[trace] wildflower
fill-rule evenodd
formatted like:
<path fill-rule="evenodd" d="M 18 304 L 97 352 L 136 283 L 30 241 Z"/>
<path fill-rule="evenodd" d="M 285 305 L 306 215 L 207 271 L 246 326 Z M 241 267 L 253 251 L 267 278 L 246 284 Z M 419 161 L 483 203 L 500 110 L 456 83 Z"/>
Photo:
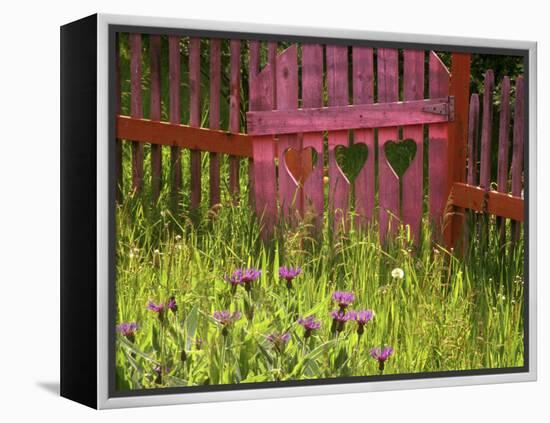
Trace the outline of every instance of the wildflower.
<path fill-rule="evenodd" d="M 228 327 L 234 322 L 241 318 L 241 312 L 237 311 L 232 313 L 229 311 L 216 311 L 212 314 L 214 318 L 222 328 L 222 335 L 226 336 L 228 333 Z"/>
<path fill-rule="evenodd" d="M 254 268 L 244 269 L 238 268 L 240 269 L 236 269 L 230 277 L 225 276 L 225 280 L 232 286 L 233 290 L 239 285 L 243 285 L 248 292 L 251 288 L 251 283 L 259 278 L 261 274 L 260 270 Z"/>
<path fill-rule="evenodd" d="M 394 279 L 403 279 L 404 277 L 404 273 L 403 269 L 399 268 L 396 268 L 392 270 L 391 275 Z"/>
<path fill-rule="evenodd" d="M 147 309 L 158 314 L 158 317 L 161 322 L 165 321 L 164 320 L 164 313 L 165 305 L 162 303 L 157 304 L 152 301 L 148 301 Z"/>
<path fill-rule="evenodd" d="M 125 323 L 122 323 L 116 326 L 116 329 L 118 333 L 127 338 L 130 342 L 134 342 L 135 338 L 135 332 L 136 332 L 138 328 L 138 324 L 135 322 L 129 322 Z"/>
<path fill-rule="evenodd" d="M 178 309 L 178 308 L 175 297 L 173 296 L 172 295 L 169 299 L 168 303 L 166 304 L 166 308 L 171 310 L 174 313 L 176 313 Z"/>
<path fill-rule="evenodd" d="M 274 348 L 278 353 L 282 353 L 286 345 L 290 339 L 290 333 L 286 332 L 284 333 L 279 333 L 281 334 L 274 333 L 267 336 L 267 340 L 272 344 Z"/>
<path fill-rule="evenodd" d="M 315 319 L 315 316 L 309 316 L 307 317 L 303 317 L 298 319 L 298 324 L 300 324 L 305 330 L 304 338 L 309 338 L 314 330 L 318 330 L 320 328 L 321 324 L 320 322 Z"/>
<path fill-rule="evenodd" d="M 371 357 L 377 360 L 379 364 L 379 369 L 381 373 L 384 371 L 385 363 L 386 360 L 392 355 L 394 351 L 392 347 L 384 347 L 383 349 L 381 348 L 371 348 L 370 353 Z"/>
<path fill-rule="evenodd" d="M 302 271 L 303 270 L 299 267 L 295 268 L 285 267 L 280 267 L 279 270 L 279 277 L 286 280 L 287 288 L 290 290 L 292 287 L 292 283 L 293 279 L 300 275 Z"/>
<path fill-rule="evenodd" d="M 162 377 L 164 374 L 168 374 L 171 370 L 167 367 L 158 364 L 153 368 L 153 372 L 156 374 L 155 381 L 156 384 L 162 384 Z"/>
<path fill-rule="evenodd" d="M 161 263 L 161 254 L 159 250 L 157 249 L 155 249 L 153 255 L 153 266 L 157 268 L 160 267 Z"/>
<path fill-rule="evenodd" d="M 343 331 L 345 324 L 345 322 L 353 318 L 353 314 L 351 313 L 346 313 L 345 311 L 339 310 L 335 310 L 330 313 L 331 316 L 333 320 L 331 330 L 331 332 L 338 332 L 338 333 Z"/>
<path fill-rule="evenodd" d="M 374 313 L 372 310 L 363 310 L 359 311 L 348 312 L 351 316 L 350 320 L 355 320 L 357 324 L 357 333 L 360 337 L 364 332 L 364 327 L 368 322 L 372 320 Z"/>
<path fill-rule="evenodd" d="M 345 310 L 348 306 L 354 302 L 355 298 L 355 296 L 353 292 L 340 291 L 335 291 L 332 296 L 332 299 L 337 303 L 340 308 L 340 311 L 345 311 Z"/>

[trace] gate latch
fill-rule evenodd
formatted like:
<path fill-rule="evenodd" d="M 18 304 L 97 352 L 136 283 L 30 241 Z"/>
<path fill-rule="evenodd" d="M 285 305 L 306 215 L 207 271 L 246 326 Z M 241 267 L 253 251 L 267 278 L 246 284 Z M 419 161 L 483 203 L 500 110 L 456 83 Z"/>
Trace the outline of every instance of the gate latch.
<path fill-rule="evenodd" d="M 449 96 L 447 102 L 434 104 L 428 106 L 424 106 L 422 109 L 423 112 L 441 115 L 447 116 L 449 121 L 454 121 L 454 96 Z"/>

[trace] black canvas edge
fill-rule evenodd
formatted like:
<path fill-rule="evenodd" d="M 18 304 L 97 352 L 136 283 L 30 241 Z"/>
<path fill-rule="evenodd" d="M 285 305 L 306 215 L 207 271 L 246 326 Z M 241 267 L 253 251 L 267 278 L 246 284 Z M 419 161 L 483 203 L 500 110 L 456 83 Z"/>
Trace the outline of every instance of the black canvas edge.
<path fill-rule="evenodd" d="M 60 27 L 60 63 L 60 98 L 61 102 L 60 117 L 61 150 L 60 171 L 60 189 L 61 193 L 60 214 L 60 289 L 60 394 L 64 397 L 93 408 L 97 407 L 97 209 L 97 13 Z"/>

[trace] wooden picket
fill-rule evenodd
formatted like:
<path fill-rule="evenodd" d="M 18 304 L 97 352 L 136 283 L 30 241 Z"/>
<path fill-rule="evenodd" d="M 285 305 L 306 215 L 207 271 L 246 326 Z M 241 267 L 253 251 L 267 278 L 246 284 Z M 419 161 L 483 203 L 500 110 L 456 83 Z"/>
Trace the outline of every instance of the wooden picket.
<path fill-rule="evenodd" d="M 453 243 L 462 224 L 463 208 L 497 215 L 503 232 L 505 219 L 513 219 L 512 240 L 519 239 L 522 210 L 524 120 L 523 79 L 515 81 L 516 98 L 514 108 L 510 109 L 511 83 L 507 76 L 502 82 L 496 179 L 491 178 L 492 95 L 495 83 L 492 70 L 486 71 L 482 110 L 477 93 L 472 95 L 468 106 L 469 54 L 453 54 L 452 75 L 435 52 L 431 51 L 337 45 L 291 44 L 279 52 L 277 42 L 229 40 L 229 75 L 222 74 L 222 39 L 208 39 L 208 53 L 200 56 L 207 43 L 198 38 L 168 36 L 168 122 L 162 121 L 162 36 L 149 35 L 148 56 L 150 113 L 147 120 L 143 118 L 142 89 L 142 34 L 129 34 L 130 98 L 130 116 L 122 116 L 118 101 L 116 164 L 117 171 L 118 201 L 122 200 L 122 140 L 130 140 L 132 150 L 132 189 L 137 192 L 143 189 L 144 168 L 143 145 L 150 142 L 151 195 L 154 203 L 159 199 L 162 185 L 162 146 L 170 146 L 170 190 L 173 207 L 182 203 L 182 149 L 190 150 L 189 210 L 201 207 L 202 152 L 208 153 L 209 168 L 208 181 L 210 207 L 222 202 L 222 188 L 226 186 L 234 202 L 240 201 L 239 167 L 242 159 L 249 160 L 249 206 L 254 208 L 259 218 L 264 239 L 271 236 L 280 218 L 293 224 L 303 217 L 311 218 L 317 231 L 321 229 L 325 212 L 329 215 L 333 231 L 346 230 L 353 224 L 359 229 L 378 222 L 382 242 L 402 224 L 408 226 L 413 240 L 421 239 L 425 187 L 427 183 L 427 208 L 435 239 Z M 367 147 L 366 161 L 350 181 L 337 161 L 340 148 L 350 148 L 350 139 Z M 412 139 L 416 147 L 415 155 L 400 178 L 387 157 L 387 145 Z M 247 134 L 241 133 L 241 81 L 248 73 Z M 208 128 L 201 127 L 201 78 L 208 79 Z M 424 178 L 424 129 L 428 134 L 428 180 Z M 228 101 L 228 129 L 221 129 L 221 108 Z M 189 122 L 182 122 L 181 98 L 188 99 Z M 229 173 L 221 176 L 221 154 L 229 155 Z M 183 84 L 181 63 L 187 50 L 188 82 Z M 201 57 L 208 57 L 208 73 L 201 76 Z M 222 80 L 229 82 L 229 97 L 222 98 Z M 248 56 L 248 69 L 241 69 L 243 54 Z M 351 209 L 357 215 L 354 223 L 348 220 Z M 424 82 L 428 80 L 428 96 L 424 95 Z M 455 95 L 459 114 L 455 121 Z M 120 93 L 120 81 L 118 76 L 115 87 Z M 260 61 L 262 56 L 267 59 L 262 69 Z M 325 199 L 325 182 L 328 186 L 328 199 Z M 117 76 L 121 72 L 117 56 Z M 493 179 L 497 189 L 490 190 Z"/>

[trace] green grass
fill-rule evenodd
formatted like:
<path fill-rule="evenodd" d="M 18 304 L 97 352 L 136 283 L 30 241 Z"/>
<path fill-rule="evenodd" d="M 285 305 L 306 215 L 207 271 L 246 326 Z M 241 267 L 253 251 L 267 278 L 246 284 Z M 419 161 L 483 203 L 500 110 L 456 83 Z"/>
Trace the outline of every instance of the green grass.
<path fill-rule="evenodd" d="M 523 365 L 523 245 L 501 247 L 493 224 L 488 225 L 487 237 L 473 237 L 466 257 L 460 258 L 433 243 L 429 227 L 425 223 L 421 241 L 415 247 L 404 229 L 385 246 L 379 244 L 376 226 L 362 232 L 353 228 L 347 233 L 331 234 L 327 220 L 322 234 L 312 238 L 308 219 L 295 228 L 279 227 L 276 238 L 268 245 L 260 242 L 257 224 L 244 201 L 243 207 L 235 207 L 228 202 L 213 210 L 175 217 L 161 206 L 151 208 L 143 198 L 130 196 L 117 209 L 117 251 L 116 274 L 117 322 L 137 321 L 139 326 L 133 343 L 119 334 L 116 349 L 117 388 L 126 389 L 373 375 L 379 374 L 377 363 L 368 353 L 373 346 L 392 345 L 396 351 L 387 363 L 384 374 L 511 367 Z M 352 309 L 372 309 L 376 313 L 362 337 L 357 337 L 355 322 L 348 322 L 339 337 L 332 334 L 329 312 L 337 307 L 330 301 L 334 290 L 351 290 L 357 295 Z M 263 272 L 249 294 L 241 286 L 233 293 L 223 277 L 239 267 L 256 267 Z M 215 310 L 242 311 L 243 315 L 224 338 L 212 315 Z M 177 313 L 167 312 L 162 322 L 154 312 L 146 309 L 148 301 L 166 302 L 171 295 L 177 299 Z M 283 266 L 302 266 L 303 271 L 290 292 L 278 275 L 278 267 Z M 323 324 L 306 342 L 302 327 L 296 323 L 299 316 L 315 315 Z M 267 334 L 291 332 L 291 338 L 283 353 L 278 353 L 266 339 Z M 393 279 L 390 274 L 394 267 L 403 268 L 404 280 Z M 160 376 L 153 370 L 157 365 L 166 370 Z"/>

